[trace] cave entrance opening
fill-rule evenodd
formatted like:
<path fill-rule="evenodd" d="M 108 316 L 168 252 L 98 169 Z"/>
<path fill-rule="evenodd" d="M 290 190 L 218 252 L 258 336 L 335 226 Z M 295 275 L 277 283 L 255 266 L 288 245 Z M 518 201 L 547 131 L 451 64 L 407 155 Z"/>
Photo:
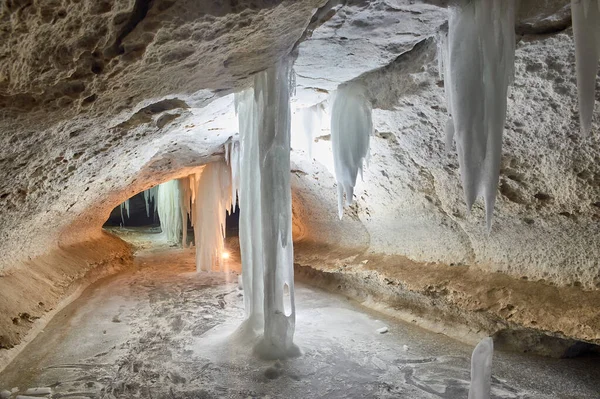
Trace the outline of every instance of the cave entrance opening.
<path fill-rule="evenodd" d="M 196 246 L 193 216 L 193 202 L 186 209 L 185 200 L 180 192 L 171 190 L 175 185 L 179 185 L 181 179 L 175 179 L 150 188 L 134 195 L 113 209 L 103 226 L 103 228 L 126 238 L 130 232 L 141 236 L 153 237 L 172 246 L 180 246 L 186 248 L 192 248 Z M 231 249 L 239 248 L 238 240 L 239 230 L 239 208 L 237 201 L 228 209 L 221 210 L 224 214 L 224 224 L 221 228 L 221 233 L 228 244 L 224 245 L 229 249 L 220 253 L 220 257 L 229 258 L 231 254 Z M 221 219 L 221 215 L 216 215 Z"/>

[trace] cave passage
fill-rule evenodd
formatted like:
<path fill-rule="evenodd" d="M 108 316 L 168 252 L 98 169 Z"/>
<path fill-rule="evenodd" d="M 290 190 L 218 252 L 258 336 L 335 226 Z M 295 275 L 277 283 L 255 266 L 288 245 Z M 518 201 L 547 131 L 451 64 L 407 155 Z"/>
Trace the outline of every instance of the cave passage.
<path fill-rule="evenodd" d="M 469 371 L 472 346 L 375 312 L 341 296 L 328 293 L 299 281 L 296 287 L 297 317 L 296 343 L 303 349 L 303 356 L 291 360 L 271 361 L 258 359 L 242 345 L 233 344 L 228 338 L 245 318 L 242 291 L 236 281 L 228 282 L 225 274 L 196 273 L 193 250 L 170 247 L 152 239 L 147 232 L 135 230 L 123 233 L 122 237 L 138 248 L 133 269 L 101 280 L 91 286 L 75 301 L 56 315 L 50 323 L 0 376 L 0 387 L 10 389 L 17 387 L 22 394 L 29 388 L 51 387 L 54 397 L 192 398 L 247 397 L 382 397 L 391 397 L 466 399 L 470 384 Z M 494 355 L 494 377 L 491 384 L 495 398 L 522 398 L 594 397 L 600 378 L 595 358 L 560 359 L 536 358 L 521 354 L 499 352 Z M 240 269 L 239 260 L 229 259 L 232 269 Z"/>
<path fill-rule="evenodd" d="M 0 183 L 0 399 L 335 398 L 493 399 L 598 398 L 600 394 L 600 240 L 600 180 L 597 106 L 600 51 L 600 0 L 557 0 L 540 5 L 531 0 L 371 0 L 364 2 L 330 0 L 204 2 L 83 0 L 43 6 L 41 1 L 0 1 L 0 168 L 7 173 Z"/>

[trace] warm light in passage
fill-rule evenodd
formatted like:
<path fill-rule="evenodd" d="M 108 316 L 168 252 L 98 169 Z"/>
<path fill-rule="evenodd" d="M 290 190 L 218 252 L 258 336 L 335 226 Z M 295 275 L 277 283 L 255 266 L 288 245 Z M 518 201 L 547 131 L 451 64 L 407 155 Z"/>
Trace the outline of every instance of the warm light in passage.
<path fill-rule="evenodd" d="M 223 252 L 222 255 L 222 259 L 229 259 L 230 255 L 229 252 Z"/>

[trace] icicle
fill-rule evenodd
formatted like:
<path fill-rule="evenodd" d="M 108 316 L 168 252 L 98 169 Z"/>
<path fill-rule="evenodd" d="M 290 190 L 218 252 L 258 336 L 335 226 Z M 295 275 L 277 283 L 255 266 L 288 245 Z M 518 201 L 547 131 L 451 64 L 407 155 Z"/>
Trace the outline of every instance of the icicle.
<path fill-rule="evenodd" d="M 332 107 L 331 118 L 331 140 L 334 162 L 334 167 L 338 190 L 338 212 L 341 220 L 343 213 L 343 198 L 346 194 L 346 205 L 350 205 L 353 200 L 353 192 L 359 170 L 362 176 L 363 161 L 368 157 L 370 137 L 373 129 L 371 104 L 365 96 L 362 88 L 355 86 L 343 86 L 338 88 Z"/>
<path fill-rule="evenodd" d="M 446 50 L 441 52 L 444 59 L 445 81 L 448 109 L 452 119 L 446 129 L 447 140 L 455 139 L 459 160 L 462 182 L 467 206 L 469 210 L 478 196 L 482 195 L 485 201 L 487 226 L 490 230 L 499 176 L 503 130 L 506 115 L 508 86 L 512 81 L 514 73 L 515 34 L 514 29 L 514 0 L 459 0 L 450 9 L 449 27 Z"/>
<path fill-rule="evenodd" d="M 124 211 L 123 211 L 125 207 L 125 203 L 121 203 L 120 206 L 120 210 L 121 218 L 122 222 L 121 227 L 123 227 L 125 226 L 124 217 Z"/>
<path fill-rule="evenodd" d="M 194 227 L 196 247 L 196 263 L 197 271 L 228 271 L 223 269 L 222 255 L 224 251 L 225 225 L 226 211 L 231 205 L 231 181 L 230 170 L 224 161 L 210 163 L 205 166 L 198 182 L 195 209 L 195 216 Z"/>
<path fill-rule="evenodd" d="M 231 178 L 232 182 L 231 187 L 232 207 L 232 211 L 234 211 L 237 203 L 239 190 L 240 190 L 240 141 L 231 142 L 230 158 Z"/>
<path fill-rule="evenodd" d="M 181 239 L 182 223 L 180 207 L 180 195 L 179 185 L 177 179 L 158 185 L 157 196 L 157 207 L 162 233 L 167 241 L 172 244 L 179 244 Z"/>
<path fill-rule="evenodd" d="M 182 240 L 181 238 L 182 245 L 185 249 L 187 246 L 187 235 L 188 215 L 190 214 L 191 202 L 191 192 L 189 180 L 190 176 L 178 179 L 178 183 L 180 195 L 179 194 L 180 202 L 180 209 L 182 225 Z"/>
<path fill-rule="evenodd" d="M 579 108 L 581 131 L 584 136 L 590 133 L 595 102 L 595 85 L 600 55 L 600 1 L 596 0 L 571 0 L 571 8 L 576 54 L 576 66 Z"/>
<path fill-rule="evenodd" d="M 290 103 L 291 64 L 286 60 L 267 70 L 254 76 L 254 90 L 237 96 L 236 101 L 240 124 L 241 148 L 240 238 L 242 248 L 243 278 L 247 309 L 250 309 L 250 322 L 253 329 L 261 323 L 251 324 L 261 312 L 255 307 L 262 301 L 264 316 L 264 334 L 254 350 L 263 358 L 281 358 L 299 354 L 299 350 L 293 343 L 295 316 L 293 269 L 293 246 L 291 232 L 290 143 Z M 284 303 L 286 288 L 289 292 L 289 303 Z M 264 272 L 260 269 L 264 261 Z M 264 299 L 261 291 L 264 287 Z"/>
<path fill-rule="evenodd" d="M 324 112 L 324 105 L 321 103 L 308 107 L 302 108 L 297 110 L 292 117 L 292 147 L 295 149 L 299 148 L 305 151 L 308 158 L 312 160 L 312 150 L 314 138 L 320 133 L 321 127 L 321 123 Z M 299 136 L 302 140 L 297 140 Z"/>
<path fill-rule="evenodd" d="M 127 199 L 124 203 L 126 211 L 127 217 L 129 220 L 130 216 L 130 199 Z"/>
<path fill-rule="evenodd" d="M 473 351 L 471 361 L 471 383 L 468 396 L 468 399 L 490 399 L 491 391 L 492 357 L 493 359 L 493 341 L 491 337 L 487 337 L 480 341 Z"/>
<path fill-rule="evenodd" d="M 148 219 L 150 216 L 150 208 L 149 204 L 150 192 L 149 190 L 145 190 L 143 193 L 145 203 L 145 207 Z"/>

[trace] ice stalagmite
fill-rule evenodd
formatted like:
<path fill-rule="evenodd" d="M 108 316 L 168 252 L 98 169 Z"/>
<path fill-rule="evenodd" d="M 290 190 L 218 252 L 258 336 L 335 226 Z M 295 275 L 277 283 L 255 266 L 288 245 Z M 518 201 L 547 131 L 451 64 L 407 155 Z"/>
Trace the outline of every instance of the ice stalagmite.
<path fill-rule="evenodd" d="M 273 67 L 254 76 L 254 89 L 238 95 L 236 102 L 240 125 L 241 146 L 240 167 L 241 173 L 240 188 L 240 239 L 242 250 L 243 280 L 250 327 L 255 330 L 260 327 L 260 320 L 252 324 L 262 313 L 264 317 L 264 332 L 254 350 L 263 358 L 282 358 L 299 354 L 299 350 L 293 343 L 295 320 L 293 269 L 293 257 L 290 173 L 290 108 L 291 64 L 285 59 Z M 284 305 L 284 292 L 289 291 L 289 303 Z M 262 311 L 256 308 L 262 303 Z"/>
<path fill-rule="evenodd" d="M 230 170 L 224 161 L 208 163 L 201 173 L 196 192 L 194 216 L 194 229 L 196 248 L 196 263 L 197 271 L 226 271 L 223 266 L 222 255 L 224 251 L 225 225 L 226 212 L 231 208 L 231 177 Z"/>
<path fill-rule="evenodd" d="M 487 227 L 490 229 L 499 177 L 503 129 L 506 115 L 508 86 L 512 81 L 514 74 L 515 35 L 514 30 L 514 0 L 459 0 L 451 6 L 447 36 L 441 44 L 448 47 L 442 50 L 447 100 L 451 118 L 446 129 L 448 141 L 455 140 L 458 154 L 462 182 L 467 205 L 470 210 L 478 195 L 485 199 Z"/>
<path fill-rule="evenodd" d="M 158 185 L 157 198 L 157 207 L 162 233 L 165 238 L 169 243 L 174 244 L 180 243 L 180 236 L 182 228 L 182 224 L 180 206 L 180 194 L 179 185 L 177 179 Z"/>
<path fill-rule="evenodd" d="M 489 399 L 491 391 L 491 376 L 492 368 L 493 346 L 493 342 L 492 338 L 488 337 L 480 341 L 473 351 L 471 361 L 471 383 L 468 396 L 468 399 Z"/>
<path fill-rule="evenodd" d="M 334 162 L 334 167 L 338 190 L 338 211 L 340 219 L 343 217 L 344 193 L 346 198 L 345 205 L 350 205 L 353 200 L 353 192 L 359 170 L 362 176 L 363 163 L 368 157 L 370 138 L 373 129 L 372 118 L 372 108 L 361 87 L 352 85 L 339 87 L 334 100 L 331 113 L 331 140 Z"/>
<path fill-rule="evenodd" d="M 580 121 L 582 134 L 586 135 L 590 133 L 595 101 L 595 84 L 600 56 L 600 1 L 596 0 L 571 0 L 571 8 L 576 54 L 576 66 Z"/>

